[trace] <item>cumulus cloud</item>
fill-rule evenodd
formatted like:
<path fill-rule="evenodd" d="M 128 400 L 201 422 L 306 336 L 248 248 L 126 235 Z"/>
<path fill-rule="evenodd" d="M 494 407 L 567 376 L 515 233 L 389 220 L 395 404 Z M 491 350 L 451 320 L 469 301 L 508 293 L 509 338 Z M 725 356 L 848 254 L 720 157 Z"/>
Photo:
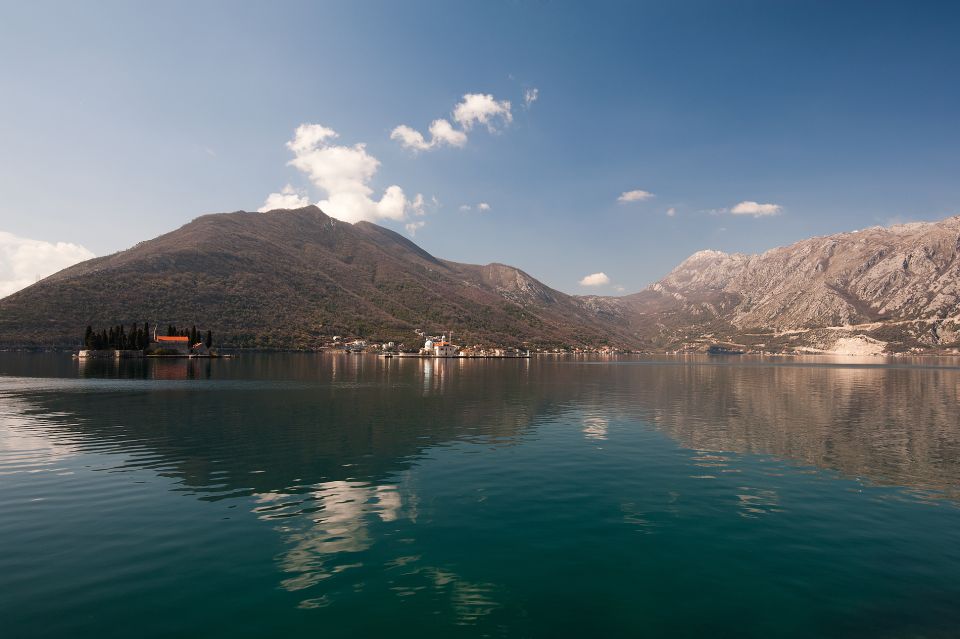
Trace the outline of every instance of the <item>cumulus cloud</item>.
<path fill-rule="evenodd" d="M 396 185 L 388 186 L 378 200 L 374 198 L 374 193 L 369 184 L 379 169 L 381 162 L 367 152 L 363 143 L 346 146 L 332 143 L 340 136 L 333 130 L 318 124 L 302 124 L 296 129 L 294 137 L 285 145 L 294 153 L 294 158 L 288 164 L 303 172 L 317 188 L 324 192 L 326 198 L 316 203 L 324 212 L 346 222 L 365 220 L 375 221 L 383 219 L 404 220 L 409 212 L 416 214 L 417 197 L 412 201 L 408 200 L 402 188 Z M 286 186 L 281 192 L 270 195 L 261 210 L 269 210 L 272 202 L 287 202 L 304 203 L 306 196 Z M 422 196 L 419 200 L 422 212 Z"/>
<path fill-rule="evenodd" d="M 729 210 L 732 215 L 750 215 L 756 218 L 770 216 L 775 216 L 782 213 L 782 206 L 770 203 L 760 203 L 753 201 L 742 201 Z"/>
<path fill-rule="evenodd" d="M 469 204 L 464 204 L 459 207 L 460 212 L 469 212 L 473 209 L 472 208 Z"/>
<path fill-rule="evenodd" d="M 447 119 L 437 119 L 432 122 L 429 128 L 431 137 L 429 141 L 418 131 L 406 125 L 399 125 L 391 133 L 390 138 L 398 142 L 406 148 L 416 151 L 427 151 L 445 145 L 456 147 L 463 147 L 467 141 L 467 135 L 462 131 L 455 129 Z"/>
<path fill-rule="evenodd" d="M 508 124 L 512 121 L 511 102 L 504 100 L 499 102 L 490 94 L 465 94 L 460 102 L 454 107 L 452 118 L 460 128 L 456 128 L 449 120 L 442 118 L 434 120 L 430 125 L 428 131 L 430 135 L 429 139 L 421 132 L 405 124 L 399 125 L 392 130 L 390 138 L 400 143 L 403 147 L 417 152 L 433 150 L 445 146 L 461 148 L 465 146 L 468 140 L 467 132 L 478 124 L 485 125 L 489 131 L 494 132 L 500 124 Z"/>
<path fill-rule="evenodd" d="M 434 146 L 433 142 L 428 142 L 420 132 L 406 125 L 399 125 L 393 129 L 390 135 L 390 139 L 398 141 L 403 146 L 410 149 L 418 151 L 428 150 Z"/>
<path fill-rule="evenodd" d="M 265 212 L 278 209 L 293 209 L 302 208 L 309 205 L 309 199 L 304 191 L 296 189 L 288 183 L 281 191 L 269 194 L 264 203 L 258 210 L 260 212 Z"/>
<path fill-rule="evenodd" d="M 526 108 L 529 108 L 533 103 L 537 101 L 539 96 L 539 92 L 538 88 L 530 88 L 525 90 L 524 95 L 524 104 Z"/>
<path fill-rule="evenodd" d="M 463 147 L 467 142 L 467 135 L 462 131 L 456 130 L 448 120 L 442 118 L 433 121 L 430 126 L 429 130 L 434 141 L 438 144 L 446 144 L 457 147 Z"/>
<path fill-rule="evenodd" d="M 654 194 L 645 190 L 638 189 L 624 192 L 617 198 L 618 202 L 626 203 L 630 202 L 643 201 L 653 198 Z"/>
<path fill-rule="evenodd" d="M 465 130 L 469 130 L 476 124 L 484 124 L 491 132 L 495 131 L 497 123 L 508 124 L 512 122 L 511 104 L 508 100 L 497 101 L 492 94 L 465 94 L 461 102 L 454 108 L 453 117 Z"/>
<path fill-rule="evenodd" d="M 667 209 L 666 214 L 667 216 L 672 217 L 676 215 L 676 209 L 673 207 L 671 207 Z"/>
<path fill-rule="evenodd" d="M 586 276 L 581 279 L 579 283 L 582 286 L 602 286 L 610 283 L 610 279 L 604 272 L 598 272 Z"/>
<path fill-rule="evenodd" d="M 73 243 L 61 242 L 52 243 L 44 241 L 22 238 L 10 233 L 0 231 L 0 299 L 34 283 L 38 280 L 65 268 L 94 257 L 93 253 L 84 247 Z"/>
<path fill-rule="evenodd" d="M 477 210 L 480 211 L 489 211 L 491 208 L 489 204 L 485 202 L 481 202 L 477 204 Z"/>

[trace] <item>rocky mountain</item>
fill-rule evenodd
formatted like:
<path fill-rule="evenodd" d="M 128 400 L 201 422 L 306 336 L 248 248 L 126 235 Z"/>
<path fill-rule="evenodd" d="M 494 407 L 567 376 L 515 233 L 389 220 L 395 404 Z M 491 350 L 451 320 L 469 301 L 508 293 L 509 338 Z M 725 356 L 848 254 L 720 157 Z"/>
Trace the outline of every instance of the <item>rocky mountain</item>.
<path fill-rule="evenodd" d="M 919 350 L 941 350 L 960 347 L 960 216 L 933 223 L 913 223 L 813 238 L 757 255 L 730 254 L 704 250 L 691 256 L 656 284 L 637 294 L 619 298 L 623 311 L 645 343 L 658 348 L 701 349 L 713 344 L 725 344 L 731 348 L 780 351 L 799 350 L 862 353 Z"/>
<path fill-rule="evenodd" d="M 92 259 L 57 273 L 0 301 L 0 346 L 75 346 L 86 325 L 104 326 L 145 321 L 197 326 L 212 330 L 227 346 L 313 348 L 338 335 L 414 342 L 417 327 L 433 334 L 454 329 L 460 342 L 534 346 L 624 344 L 632 339 L 625 321 L 602 312 L 581 300 L 550 288 L 518 269 L 503 264 L 469 265 L 438 259 L 398 234 L 369 222 L 350 224 L 334 219 L 314 207 L 259 213 L 240 212 L 202 216 L 172 232 L 113 255 Z"/>
<path fill-rule="evenodd" d="M 960 349 L 960 217 L 817 237 L 752 256 L 700 250 L 658 282 L 636 294 L 621 297 L 571 296 L 550 288 L 517 268 L 501 264 L 469 265 L 438 259 L 397 233 L 368 222 L 345 224 L 312 207 L 263 213 L 238 212 L 203 216 L 172 232 L 116 254 L 79 263 L 0 301 L 0 346 L 74 346 L 87 323 L 98 326 L 147 321 L 210 328 L 224 344 L 249 347 L 314 348 L 336 335 L 414 342 L 414 328 L 433 333 L 454 330 L 460 343 L 541 346 L 614 346 L 651 351 L 720 349 L 750 351 L 871 353 Z"/>

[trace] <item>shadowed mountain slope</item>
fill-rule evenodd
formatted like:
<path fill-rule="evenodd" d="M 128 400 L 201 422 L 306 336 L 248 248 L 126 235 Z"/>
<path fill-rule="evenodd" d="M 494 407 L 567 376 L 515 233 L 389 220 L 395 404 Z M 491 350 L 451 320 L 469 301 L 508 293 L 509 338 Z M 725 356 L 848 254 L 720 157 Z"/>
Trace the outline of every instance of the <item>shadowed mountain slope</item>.
<path fill-rule="evenodd" d="M 514 345 L 524 342 L 533 345 L 624 343 L 631 340 L 624 322 L 600 313 L 581 300 L 552 289 L 516 268 L 500 264 L 468 265 L 438 259 L 396 233 L 366 221 L 349 225 L 311 207 L 262 213 L 237 212 L 202 216 L 174 231 L 115 254 L 90 260 L 59 272 L 0 301 L 0 344 L 74 346 L 85 327 L 142 321 L 191 325 L 213 330 L 225 344 L 256 347 L 314 348 L 335 335 L 393 339 L 414 344 L 416 327 L 431 333 L 454 329 L 460 342 Z"/>

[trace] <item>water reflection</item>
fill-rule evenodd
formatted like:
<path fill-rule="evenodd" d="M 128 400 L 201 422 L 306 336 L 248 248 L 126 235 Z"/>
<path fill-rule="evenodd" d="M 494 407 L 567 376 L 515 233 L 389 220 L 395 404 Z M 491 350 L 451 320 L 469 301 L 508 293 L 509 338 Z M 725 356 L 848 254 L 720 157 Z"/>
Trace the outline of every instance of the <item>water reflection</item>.
<path fill-rule="evenodd" d="M 696 365 L 642 370 L 635 375 L 636 402 L 656 425 L 685 447 L 703 451 L 771 454 L 799 463 L 835 470 L 851 477 L 863 477 L 875 482 L 943 492 L 957 498 L 960 485 L 960 372 L 951 369 L 743 366 Z"/>
<path fill-rule="evenodd" d="M 400 518 L 402 501 L 398 485 L 372 485 L 359 482 L 333 481 L 315 485 L 308 496 L 278 493 L 259 493 L 255 495 L 255 512 L 259 518 L 277 523 L 276 529 L 283 535 L 289 548 L 279 560 L 281 570 L 292 575 L 281 582 L 282 587 L 290 591 L 305 589 L 332 575 L 360 565 L 342 556 L 346 553 L 358 553 L 370 548 L 373 542 L 368 523 L 369 518 L 375 517 L 384 522 L 392 522 Z"/>
<path fill-rule="evenodd" d="M 583 419 L 583 434 L 587 439 L 598 440 L 606 440 L 608 435 L 609 425 L 609 419 L 598 416 L 591 416 Z"/>
<path fill-rule="evenodd" d="M 430 360 L 340 355 L 268 355 L 218 361 L 71 361 L 60 356 L 0 356 L 0 473 L 34 496 L 70 494 L 70 498 L 19 531 L 28 544 L 77 505 L 91 503 L 98 535 L 100 508 L 116 518 L 150 508 L 142 493 L 121 494 L 109 511 L 111 491 L 135 482 L 157 484 L 149 499 L 173 493 L 192 506 L 176 526 L 213 511 L 243 522 L 270 539 L 268 591 L 282 593 L 288 607 L 330 612 L 362 592 L 396 617 L 418 602 L 454 623 L 496 630 L 501 614 L 525 620 L 528 610 L 516 608 L 517 590 L 529 593 L 523 605 L 535 607 L 539 591 L 583 579 L 585 563 L 564 572 L 570 557 L 590 557 L 598 602 L 617 600 L 603 585 L 623 577 L 619 593 L 684 600 L 693 590 L 660 586 L 701 574 L 726 556 L 733 564 L 718 567 L 705 590 L 720 597 L 722 576 L 753 565 L 735 558 L 756 539 L 806 548 L 803 534 L 826 534 L 817 513 L 839 503 L 826 519 L 843 517 L 843 494 L 875 483 L 896 488 L 876 492 L 906 502 L 935 493 L 941 506 L 960 499 L 960 373 L 957 369 L 862 366 L 778 366 L 767 361 L 691 358 L 663 360 Z M 852 519 L 825 538 L 848 546 L 821 545 L 825 564 L 846 561 L 862 547 L 864 558 L 831 593 L 852 592 L 875 555 L 891 543 L 872 522 L 893 520 L 892 510 Z M 754 574 L 756 584 L 773 575 L 802 573 L 807 556 L 787 569 Z M 900 553 L 924 552 L 910 529 Z M 0 517 L 0 534 L 16 529 L 17 517 Z M 206 533 L 223 542 L 220 515 Z M 531 563 L 508 579 L 512 566 L 528 557 Z M 609 619 L 602 604 L 589 619 Z M 629 589 L 652 575 L 648 590 Z M 75 480 L 96 475 L 86 488 Z M 134 521 L 135 534 L 150 527 Z M 648 564 L 662 555 L 665 566 Z M 77 473 L 58 481 L 59 472 Z"/>
<path fill-rule="evenodd" d="M 185 484 L 201 489 L 249 489 L 251 464 L 266 471 L 252 482 L 259 493 L 281 491 L 299 477 L 305 483 L 357 479 L 376 482 L 384 473 L 404 468 L 425 449 L 449 440 L 478 437 L 500 444 L 517 443 L 536 426 L 567 412 L 581 413 L 583 438 L 594 441 L 610 439 L 610 421 L 649 422 L 695 454 L 705 476 L 717 472 L 723 453 L 763 453 L 881 483 L 954 493 L 960 482 L 960 430 L 957 405 L 960 398 L 960 372 L 955 369 L 744 365 L 717 365 L 709 360 L 592 363 L 560 360 L 480 361 L 412 359 L 337 355 L 325 357 L 279 355 L 227 360 L 112 361 L 64 362 L 62 358 L 0 359 L 0 393 L 4 393 L 5 422 L 22 436 L 29 432 L 36 446 L 148 447 L 173 466 L 181 466 Z M 96 381 L 92 386 L 49 387 L 40 382 L 46 374 Z M 110 380 L 143 380 L 144 386 L 110 386 Z M 185 464 L 183 442 L 189 442 L 190 462 Z M 160 381 L 188 384 L 184 386 L 152 386 Z M 215 481 L 204 468 L 222 471 Z M 35 384 L 10 374 L 36 378 Z"/>

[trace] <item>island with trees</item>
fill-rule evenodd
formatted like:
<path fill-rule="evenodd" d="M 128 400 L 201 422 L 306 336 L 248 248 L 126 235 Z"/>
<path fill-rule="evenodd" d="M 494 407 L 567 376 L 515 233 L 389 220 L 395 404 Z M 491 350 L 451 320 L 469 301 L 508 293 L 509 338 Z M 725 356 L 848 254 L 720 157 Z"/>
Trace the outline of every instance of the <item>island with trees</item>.
<path fill-rule="evenodd" d="M 188 329 L 169 324 L 162 333 L 158 325 L 151 330 L 149 324 L 145 322 L 141 324 L 134 323 L 128 327 L 120 324 L 97 330 L 91 325 L 87 325 L 83 338 L 84 347 L 75 355 L 80 358 L 103 357 L 125 358 L 144 357 L 216 357 L 220 355 L 213 349 L 213 334 L 209 329 L 204 333 L 193 326 Z"/>

